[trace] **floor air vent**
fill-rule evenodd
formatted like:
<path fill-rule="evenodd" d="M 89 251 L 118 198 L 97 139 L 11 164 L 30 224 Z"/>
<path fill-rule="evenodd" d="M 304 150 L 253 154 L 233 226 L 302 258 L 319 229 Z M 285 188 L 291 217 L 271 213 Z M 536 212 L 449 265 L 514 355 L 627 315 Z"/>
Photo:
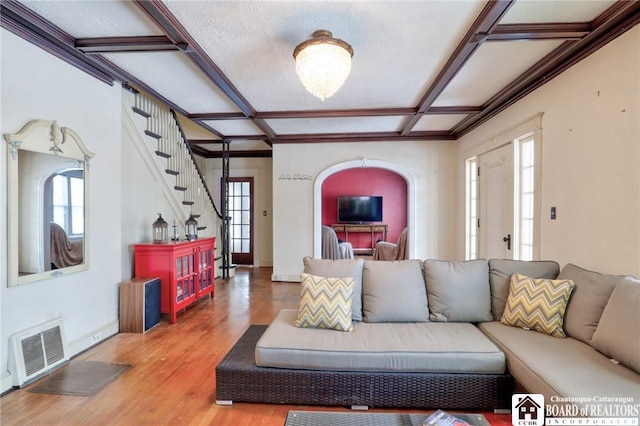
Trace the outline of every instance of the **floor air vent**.
<path fill-rule="evenodd" d="M 14 334 L 10 338 L 11 351 L 10 355 L 11 361 L 11 372 L 14 379 L 14 385 L 22 387 L 54 369 L 68 361 L 69 357 L 66 346 L 62 322 L 59 318 Z"/>

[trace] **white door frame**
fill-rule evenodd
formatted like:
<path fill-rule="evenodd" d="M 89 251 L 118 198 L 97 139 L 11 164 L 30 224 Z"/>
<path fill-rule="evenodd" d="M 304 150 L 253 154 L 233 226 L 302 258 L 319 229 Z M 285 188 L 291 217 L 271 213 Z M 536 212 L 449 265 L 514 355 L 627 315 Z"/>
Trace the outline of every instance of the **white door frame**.
<path fill-rule="evenodd" d="M 532 133 L 535 141 L 535 161 L 535 191 L 536 195 L 534 205 L 535 216 L 534 225 L 534 243 L 533 260 L 540 259 L 540 226 L 542 217 L 541 202 L 542 175 L 541 171 L 542 167 L 542 124 L 543 112 L 538 112 L 530 117 L 496 134 L 481 144 L 470 149 L 464 153 L 463 157 L 465 161 L 474 157 L 478 158 L 482 155 L 510 143 L 513 143 L 524 135 Z M 480 256 L 480 242 L 481 236 L 479 233 L 478 238 L 478 256 Z M 482 196 L 478 192 L 478 197 Z M 478 186 L 480 185 L 478 178 Z M 511 243 L 514 244 L 515 240 Z"/>

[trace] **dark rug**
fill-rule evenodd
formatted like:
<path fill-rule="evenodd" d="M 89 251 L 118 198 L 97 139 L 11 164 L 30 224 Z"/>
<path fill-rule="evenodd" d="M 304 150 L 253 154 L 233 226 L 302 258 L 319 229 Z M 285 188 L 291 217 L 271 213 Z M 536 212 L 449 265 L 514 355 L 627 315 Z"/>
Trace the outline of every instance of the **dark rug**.
<path fill-rule="evenodd" d="M 77 361 L 69 364 L 52 373 L 49 377 L 32 387 L 28 392 L 51 394 L 82 396 L 93 396 L 131 367 L 130 365 L 91 361 Z"/>
<path fill-rule="evenodd" d="M 422 426 L 424 421 L 428 416 L 428 414 L 405 414 L 383 413 L 343 412 L 299 411 L 292 411 L 288 413 L 285 426 L 334 426 L 338 425 L 343 426 Z M 457 417 L 475 426 L 490 426 L 485 417 L 481 414 L 468 414 L 450 413 Z"/>

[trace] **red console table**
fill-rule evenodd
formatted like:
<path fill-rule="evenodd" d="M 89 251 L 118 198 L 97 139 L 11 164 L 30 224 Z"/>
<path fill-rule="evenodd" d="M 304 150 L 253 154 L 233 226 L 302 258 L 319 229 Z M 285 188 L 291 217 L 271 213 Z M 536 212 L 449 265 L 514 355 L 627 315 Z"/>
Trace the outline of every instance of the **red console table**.
<path fill-rule="evenodd" d="M 171 324 L 175 323 L 178 311 L 185 308 L 197 300 L 209 294 L 213 297 L 214 293 L 214 254 L 215 238 L 203 238 L 192 241 L 180 242 L 173 242 L 166 244 L 134 244 L 135 277 L 159 277 L 161 282 L 161 302 L 160 307 L 161 313 L 169 314 L 169 319 Z"/>

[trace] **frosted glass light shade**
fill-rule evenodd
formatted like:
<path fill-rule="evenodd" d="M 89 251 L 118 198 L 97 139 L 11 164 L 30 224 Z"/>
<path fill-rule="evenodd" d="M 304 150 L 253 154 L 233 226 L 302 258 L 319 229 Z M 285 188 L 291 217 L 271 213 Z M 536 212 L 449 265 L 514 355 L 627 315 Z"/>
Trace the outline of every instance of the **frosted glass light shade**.
<path fill-rule="evenodd" d="M 341 40 L 333 39 L 328 31 L 320 30 L 313 33 L 313 38 L 298 45 L 294 51 L 294 57 L 296 61 L 296 72 L 304 86 L 309 92 L 323 101 L 337 92 L 343 85 L 351 71 L 351 59 L 353 52 L 350 46 Z"/>

